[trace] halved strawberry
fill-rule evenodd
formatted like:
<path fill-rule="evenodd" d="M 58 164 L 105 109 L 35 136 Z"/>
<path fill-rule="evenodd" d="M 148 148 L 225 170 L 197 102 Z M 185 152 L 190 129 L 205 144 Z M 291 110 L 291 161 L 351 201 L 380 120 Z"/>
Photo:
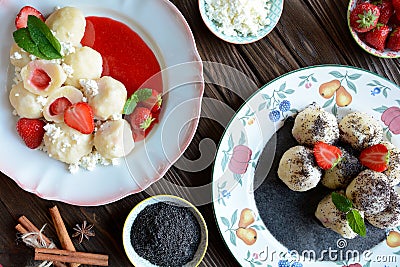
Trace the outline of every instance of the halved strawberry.
<path fill-rule="evenodd" d="M 16 127 L 18 133 L 28 147 L 32 149 L 39 147 L 42 142 L 45 131 L 43 127 L 45 126 L 45 122 L 39 119 L 34 119 L 22 118 L 18 120 Z"/>
<path fill-rule="evenodd" d="M 132 114 L 129 115 L 128 119 L 130 123 L 132 130 L 133 136 L 135 141 L 139 141 L 143 139 L 144 139 L 146 131 L 151 125 L 155 119 L 152 116 L 151 110 L 145 107 L 136 107 Z"/>
<path fill-rule="evenodd" d="M 357 4 L 355 8 L 351 11 L 350 16 L 350 25 L 355 31 L 360 32 L 366 32 L 376 27 L 380 14 L 379 8 L 377 6 L 367 2 L 362 2 L 364 3 Z"/>
<path fill-rule="evenodd" d="M 331 168 L 335 167 L 342 157 L 342 152 L 338 147 L 324 143 L 325 142 L 317 142 L 314 147 L 313 151 L 315 159 L 319 167 L 320 167 L 325 170 L 331 169 Z"/>
<path fill-rule="evenodd" d="M 57 98 L 49 107 L 49 111 L 52 116 L 64 113 L 65 109 L 72 105 L 68 98 L 64 97 L 59 97 L 61 98 Z"/>
<path fill-rule="evenodd" d="M 381 172 L 385 171 L 387 169 L 390 155 L 390 153 L 385 145 L 381 144 L 376 144 L 378 145 L 371 146 L 367 148 L 362 151 L 359 158 L 362 165 L 374 171 Z"/>
<path fill-rule="evenodd" d="M 378 26 L 365 34 L 365 42 L 376 49 L 377 50 L 382 51 L 384 50 L 387 38 L 388 37 L 390 32 L 390 28 L 386 25 L 385 25 L 378 23 Z"/>
<path fill-rule="evenodd" d="M 87 103 L 83 102 L 79 102 L 74 104 L 73 104 L 66 108 L 64 112 L 64 122 L 70 127 L 84 134 L 91 134 L 94 130 L 94 118 L 92 109 Z"/>
<path fill-rule="evenodd" d="M 29 6 L 24 6 L 19 12 L 16 17 L 15 21 L 15 25 L 17 29 L 24 28 L 28 27 L 27 26 L 28 16 L 31 15 L 38 17 L 38 18 L 44 22 L 45 20 L 44 16 L 42 15 L 40 11 L 39 11 L 33 7 Z"/>

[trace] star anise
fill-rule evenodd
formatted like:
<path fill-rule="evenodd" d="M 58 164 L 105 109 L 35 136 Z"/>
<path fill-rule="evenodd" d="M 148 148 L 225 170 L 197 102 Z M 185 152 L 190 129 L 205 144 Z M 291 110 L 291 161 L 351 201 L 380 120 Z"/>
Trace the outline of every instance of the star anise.
<path fill-rule="evenodd" d="M 88 225 L 86 221 L 84 221 L 81 225 L 77 224 L 75 225 L 77 226 L 72 229 L 76 231 L 75 232 L 72 236 L 73 237 L 79 237 L 79 244 L 82 243 L 82 242 L 85 237 L 88 241 L 90 239 L 88 238 L 95 236 L 95 234 L 93 230 L 91 229 L 95 226 L 92 224 Z"/>

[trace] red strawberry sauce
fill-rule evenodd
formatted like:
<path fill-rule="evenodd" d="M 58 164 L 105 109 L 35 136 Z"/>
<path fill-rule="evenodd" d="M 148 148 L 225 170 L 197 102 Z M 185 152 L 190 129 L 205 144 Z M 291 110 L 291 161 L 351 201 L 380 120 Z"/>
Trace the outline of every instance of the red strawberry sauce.
<path fill-rule="evenodd" d="M 153 52 L 138 34 L 126 25 L 113 19 L 101 17 L 90 16 L 86 18 L 86 25 L 85 34 L 81 42 L 82 46 L 88 46 L 96 50 L 102 55 L 103 61 L 103 71 L 102 76 L 110 76 L 122 82 L 127 89 L 128 97 L 140 88 L 150 88 L 162 93 L 162 78 L 160 73 L 161 69 L 156 57 Z M 146 136 L 158 121 L 159 111 L 152 114 L 155 119 L 154 123 L 147 129 L 145 134 Z M 150 80 L 149 80 L 154 74 L 159 74 Z"/>
<path fill-rule="evenodd" d="M 137 33 L 124 24 L 115 20 L 108 18 L 91 16 L 86 18 L 86 27 L 85 34 L 81 42 L 83 46 L 88 46 L 96 50 L 102 55 L 103 61 L 103 71 L 102 76 L 110 76 L 122 82 L 126 87 L 129 96 L 138 89 L 152 76 L 160 72 L 160 66 L 153 52 Z M 162 92 L 162 83 L 161 76 L 150 83 L 146 83 L 146 87 Z"/>

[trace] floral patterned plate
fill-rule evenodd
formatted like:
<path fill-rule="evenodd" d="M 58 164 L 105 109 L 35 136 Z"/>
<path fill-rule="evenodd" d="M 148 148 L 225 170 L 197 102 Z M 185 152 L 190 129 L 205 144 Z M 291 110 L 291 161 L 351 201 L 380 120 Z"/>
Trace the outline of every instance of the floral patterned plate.
<path fill-rule="evenodd" d="M 277 130 L 283 125 L 284 119 L 295 114 L 311 103 L 315 102 L 332 113 L 339 119 L 351 111 L 365 111 L 382 122 L 386 139 L 400 147 L 400 88 L 392 82 L 371 72 L 353 67 L 336 65 L 322 65 L 297 70 L 279 77 L 264 86 L 249 98 L 232 119 L 226 130 L 220 143 L 216 157 L 213 174 L 213 195 L 215 216 L 222 236 L 230 250 L 240 264 L 246 267 L 263 266 L 267 267 L 336 266 L 364 267 L 375 266 L 395 267 L 400 260 L 400 228 L 387 230 L 387 238 L 365 255 L 350 255 L 343 244 L 344 239 L 339 239 L 333 261 L 318 261 L 310 254 L 306 255 L 302 252 L 289 251 L 272 236 L 259 216 L 254 198 L 254 179 L 255 167 L 266 144 Z M 334 93 L 322 97 L 320 93 L 320 85 L 333 80 L 339 80 L 342 87 Z M 271 151 L 272 157 L 275 151 Z"/>

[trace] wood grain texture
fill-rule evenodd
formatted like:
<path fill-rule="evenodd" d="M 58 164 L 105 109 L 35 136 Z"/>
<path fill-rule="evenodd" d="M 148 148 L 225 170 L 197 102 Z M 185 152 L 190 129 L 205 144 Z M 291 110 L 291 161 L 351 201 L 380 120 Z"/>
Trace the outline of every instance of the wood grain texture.
<path fill-rule="evenodd" d="M 214 36 L 202 22 L 196 0 L 171 0 L 183 14 L 192 30 L 200 56 L 205 62 L 205 77 L 206 83 L 202 113 L 198 129 L 191 144 L 183 156 L 166 174 L 163 180 L 151 186 L 147 191 L 130 196 L 110 204 L 97 207 L 78 207 L 55 201 L 44 200 L 23 190 L 14 182 L 3 174 L 0 175 L 0 263 L 5 267 L 35 266 L 33 259 L 33 250 L 18 242 L 14 228 L 20 215 L 26 215 L 38 228 L 46 224 L 45 234 L 60 246 L 48 209 L 54 205 L 58 206 L 70 235 L 75 224 L 85 221 L 95 225 L 96 236 L 80 244 L 73 239 L 76 250 L 109 255 L 109 266 L 131 266 L 122 246 L 122 231 L 125 219 L 132 208 L 139 202 L 151 194 L 162 193 L 176 193 L 190 200 L 197 199 L 191 192 L 190 187 L 205 185 L 202 198 L 206 204 L 198 207 L 206 220 L 209 230 L 209 247 L 201 267 L 239 266 L 222 239 L 215 221 L 211 200 L 211 191 L 206 186 L 210 184 L 212 177 L 212 161 L 215 155 L 216 148 L 227 124 L 234 113 L 248 97 L 264 84 L 285 73 L 305 66 L 324 64 L 337 64 L 350 65 L 376 72 L 400 85 L 400 64 L 398 59 L 380 59 L 365 53 L 353 40 L 347 27 L 346 16 L 348 0 L 286 0 L 282 17 L 277 26 L 268 36 L 253 44 L 239 45 L 228 44 Z M 204 160 L 204 167 L 194 171 L 190 171 L 193 161 Z"/>

